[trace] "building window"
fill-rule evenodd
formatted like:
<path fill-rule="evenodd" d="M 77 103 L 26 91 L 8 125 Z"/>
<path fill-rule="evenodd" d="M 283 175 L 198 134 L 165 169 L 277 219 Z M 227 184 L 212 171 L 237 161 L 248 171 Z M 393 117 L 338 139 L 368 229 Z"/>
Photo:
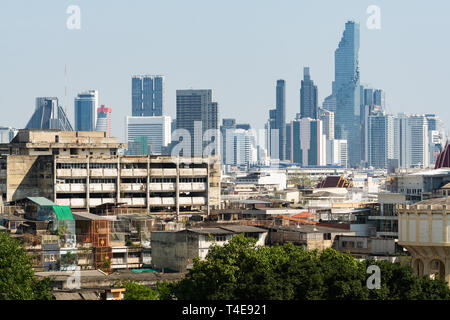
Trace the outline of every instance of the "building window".
<path fill-rule="evenodd" d="M 220 242 L 226 241 L 226 236 L 220 235 L 222 236 L 215 236 L 215 241 Z"/>

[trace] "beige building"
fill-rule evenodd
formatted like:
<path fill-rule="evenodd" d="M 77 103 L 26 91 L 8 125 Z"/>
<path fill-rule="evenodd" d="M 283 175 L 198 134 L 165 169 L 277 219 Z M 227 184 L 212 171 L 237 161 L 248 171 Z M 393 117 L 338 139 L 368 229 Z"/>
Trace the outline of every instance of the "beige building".
<path fill-rule="evenodd" d="M 55 130 L 21 130 L 11 143 L 0 145 L 0 181 L 0 193 L 4 201 L 13 201 L 32 196 L 42 196 L 50 199 L 59 205 L 69 206 L 74 209 L 87 209 L 107 203 L 125 203 L 130 207 L 146 209 L 150 212 L 174 212 L 178 213 L 198 211 L 207 211 L 218 208 L 220 204 L 220 163 L 217 157 L 189 158 L 166 156 L 119 156 L 119 149 L 127 146 L 118 142 L 117 138 L 108 138 L 104 132 L 63 132 Z"/>
<path fill-rule="evenodd" d="M 450 212 L 450 197 L 426 200 L 410 205 L 403 204 L 397 206 L 399 226 L 399 244 L 408 250 L 412 256 L 412 266 L 416 273 L 420 275 L 429 275 L 432 277 L 440 277 L 446 280 L 450 285 L 450 219 L 447 217 Z"/>
<path fill-rule="evenodd" d="M 235 236 L 239 234 L 243 234 L 247 237 L 252 237 L 256 239 L 256 245 L 263 246 L 265 243 L 268 231 L 264 229 L 251 226 L 235 225 L 224 225 L 219 227 L 195 228 L 182 230 L 177 232 L 169 231 L 157 231 L 151 233 L 152 259 L 152 264 L 154 268 L 180 272 L 184 272 L 193 266 L 194 258 L 205 259 L 211 246 L 215 244 L 221 246 L 225 244 Z"/>

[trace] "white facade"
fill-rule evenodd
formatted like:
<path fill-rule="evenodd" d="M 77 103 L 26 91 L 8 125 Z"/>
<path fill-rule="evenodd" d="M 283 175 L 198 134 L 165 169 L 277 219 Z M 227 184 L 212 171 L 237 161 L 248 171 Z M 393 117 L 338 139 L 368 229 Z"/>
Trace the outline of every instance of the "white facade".
<path fill-rule="evenodd" d="M 226 140 L 226 145 L 224 146 L 227 156 L 225 165 L 243 166 L 247 166 L 254 163 L 258 161 L 258 155 L 256 143 L 256 133 L 254 130 L 234 129 L 227 129 L 225 134 L 227 135 Z"/>
<path fill-rule="evenodd" d="M 327 160 L 327 164 L 330 165 L 336 164 L 345 167 L 347 167 L 348 161 L 348 151 L 347 140 L 327 140 L 327 144 L 326 145 L 327 149 L 326 152 Z"/>
<path fill-rule="evenodd" d="M 0 143 L 8 143 L 14 138 L 18 131 L 19 130 L 9 127 L 0 127 Z"/>
<path fill-rule="evenodd" d="M 394 150 L 394 158 L 399 160 L 399 167 L 403 168 L 418 167 L 428 168 L 430 164 L 429 142 L 428 129 L 428 124 L 426 116 L 422 114 L 405 114 L 401 113 L 394 120 L 395 143 Z"/>
<path fill-rule="evenodd" d="M 125 125 L 126 131 L 126 139 L 127 143 L 134 142 L 134 139 L 140 137 L 147 137 L 149 146 L 149 154 L 161 154 L 163 147 L 166 147 L 171 141 L 171 116 L 151 116 L 147 117 L 143 116 L 139 117 L 127 116 Z"/>

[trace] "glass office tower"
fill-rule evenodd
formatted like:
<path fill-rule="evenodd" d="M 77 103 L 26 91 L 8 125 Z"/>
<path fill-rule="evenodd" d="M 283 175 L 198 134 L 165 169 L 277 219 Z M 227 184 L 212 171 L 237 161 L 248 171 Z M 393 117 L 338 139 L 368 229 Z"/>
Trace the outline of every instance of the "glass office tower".
<path fill-rule="evenodd" d="M 162 116 L 164 111 L 164 77 L 159 75 L 137 75 L 132 77 L 132 116 Z"/>
<path fill-rule="evenodd" d="M 75 131 L 95 131 L 96 123 L 96 111 L 98 108 L 98 90 L 90 90 L 83 92 L 79 93 L 75 100 Z"/>
<path fill-rule="evenodd" d="M 356 167 L 360 165 L 361 157 L 360 142 L 360 80 L 358 63 L 359 41 L 360 33 L 359 24 L 352 21 L 346 23 L 343 35 L 338 47 L 335 52 L 335 80 L 333 83 L 333 93 L 336 97 L 335 132 L 336 139 L 344 139 L 348 140 L 349 152 L 349 166 Z"/>

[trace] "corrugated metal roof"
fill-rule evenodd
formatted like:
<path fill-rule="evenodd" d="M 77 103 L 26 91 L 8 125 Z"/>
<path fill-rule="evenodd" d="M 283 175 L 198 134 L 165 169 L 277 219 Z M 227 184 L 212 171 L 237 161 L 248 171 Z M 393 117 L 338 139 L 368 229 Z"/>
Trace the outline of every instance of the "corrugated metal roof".
<path fill-rule="evenodd" d="M 74 218 L 70 209 L 70 207 L 66 206 L 60 206 L 54 205 L 56 206 L 52 206 L 55 213 L 58 219 L 58 220 L 65 221 L 73 221 L 74 219 Z"/>
<path fill-rule="evenodd" d="M 229 226 L 221 226 L 221 229 L 223 229 L 231 231 L 237 233 L 257 233 L 266 232 L 267 230 L 261 228 L 253 227 L 255 226 L 236 225 L 231 225 Z"/>
<path fill-rule="evenodd" d="M 188 231 L 201 234 L 212 234 L 216 235 L 225 234 L 231 234 L 234 232 L 226 230 L 225 230 L 221 228 L 194 228 L 190 229 L 187 229 Z"/>
<path fill-rule="evenodd" d="M 35 203 L 40 206 L 57 206 L 57 204 L 46 198 L 42 197 L 27 197 L 27 199 Z"/>
<path fill-rule="evenodd" d="M 93 220 L 112 221 L 116 221 L 118 217 L 114 216 L 103 216 L 90 213 L 86 212 L 73 212 L 72 214 L 75 220 L 85 220 L 89 221 Z"/>

